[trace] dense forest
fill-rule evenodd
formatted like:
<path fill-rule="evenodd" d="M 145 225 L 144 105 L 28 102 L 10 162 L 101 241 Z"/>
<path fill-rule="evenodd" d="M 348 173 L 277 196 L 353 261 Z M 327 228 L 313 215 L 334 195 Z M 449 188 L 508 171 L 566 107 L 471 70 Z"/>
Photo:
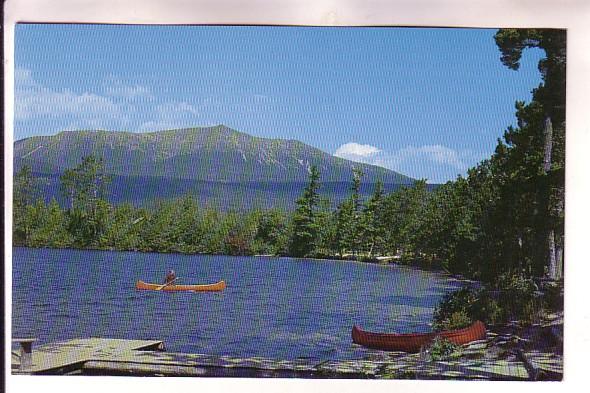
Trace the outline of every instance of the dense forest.
<path fill-rule="evenodd" d="M 154 209 L 138 208 L 128 204 L 114 206 L 107 202 L 109 180 L 100 157 L 88 156 L 77 166 L 66 171 L 61 178 L 61 191 L 69 204 L 62 207 L 54 200 L 46 204 L 36 191 L 36 185 L 30 169 L 25 166 L 14 177 L 14 244 L 31 247 L 66 247 L 141 251 L 245 255 L 264 254 L 315 257 L 342 257 L 372 260 L 380 256 L 394 257 L 403 262 L 437 264 L 450 272 L 489 282 L 507 274 L 558 279 L 562 277 L 564 234 L 565 102 L 566 32 L 561 30 L 500 29 L 495 36 L 505 66 L 517 71 L 522 53 L 526 48 L 541 48 L 546 56 L 538 63 L 543 81 L 533 92 L 531 103 L 516 102 L 517 127 L 508 127 L 491 157 L 469 170 L 467 174 L 428 192 L 424 179 L 391 193 L 386 193 L 378 182 L 371 197 L 363 200 L 358 192 L 364 175 L 360 170 L 354 171 L 349 197 L 335 209 L 319 196 L 321 176 L 316 167 L 311 168 L 308 184 L 292 212 L 278 210 L 254 210 L 244 213 L 218 211 L 198 204 L 194 196 L 189 195 L 177 200 L 161 200 Z"/>

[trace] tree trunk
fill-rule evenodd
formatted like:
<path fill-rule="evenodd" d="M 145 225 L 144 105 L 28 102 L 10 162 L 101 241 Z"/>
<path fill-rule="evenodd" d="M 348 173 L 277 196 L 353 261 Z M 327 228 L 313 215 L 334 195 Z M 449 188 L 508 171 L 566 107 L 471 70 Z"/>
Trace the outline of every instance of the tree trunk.
<path fill-rule="evenodd" d="M 551 169 L 551 164 L 552 142 L 553 132 L 551 118 L 547 117 L 545 120 L 545 128 L 544 132 L 545 136 L 544 152 L 544 171 L 546 175 Z"/>
<path fill-rule="evenodd" d="M 559 270 L 557 264 L 555 238 L 555 232 L 553 228 L 549 228 L 547 236 L 548 256 L 547 255 L 548 271 L 548 279 L 555 280 L 561 279 L 558 272 Z M 545 174 L 548 175 L 551 168 L 551 158 L 553 139 L 553 132 L 551 118 L 546 116 L 544 131 L 545 140 L 544 147 L 544 158 L 543 169 Z M 547 190 L 546 197 L 549 203 L 551 192 L 550 182 L 547 182 Z M 551 208 L 549 208 L 547 213 L 549 213 L 548 219 L 551 214 Z"/>
<path fill-rule="evenodd" d="M 556 257 L 555 236 L 553 228 L 549 232 L 547 240 L 548 240 L 548 248 L 549 252 L 548 259 L 548 277 L 552 280 L 557 280 L 557 270 L 558 270 L 557 266 Z"/>
<path fill-rule="evenodd" d="M 559 280 L 563 278 L 563 251 L 564 247 L 563 242 L 563 238 L 562 240 L 558 245 L 556 249 L 556 260 L 557 266 L 556 275 L 556 279 Z"/>

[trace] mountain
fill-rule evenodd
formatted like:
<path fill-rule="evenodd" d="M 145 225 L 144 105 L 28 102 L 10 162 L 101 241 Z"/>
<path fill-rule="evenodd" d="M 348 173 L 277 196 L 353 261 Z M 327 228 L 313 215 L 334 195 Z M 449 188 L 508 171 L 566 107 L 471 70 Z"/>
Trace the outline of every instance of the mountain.
<path fill-rule="evenodd" d="M 66 169 L 76 167 L 84 157 L 92 154 L 103 158 L 106 172 L 111 175 L 110 200 L 115 203 L 128 201 L 138 205 L 145 205 L 156 199 L 178 197 L 189 192 L 195 194 L 201 202 L 224 208 L 238 208 L 282 206 L 289 208 L 307 183 L 310 167 L 315 164 L 320 172 L 324 195 L 338 201 L 343 199 L 350 188 L 353 167 L 363 170 L 363 193 L 368 194 L 377 180 L 381 180 L 389 190 L 412 183 L 414 179 L 380 167 L 358 163 L 336 157 L 298 141 L 292 140 L 258 138 L 220 125 L 216 126 L 142 133 L 95 131 L 67 131 L 51 136 L 39 136 L 16 141 L 14 145 L 14 166 L 16 172 L 24 165 L 29 165 L 36 176 L 42 180 L 45 198 L 55 197 L 59 199 L 59 177 Z"/>

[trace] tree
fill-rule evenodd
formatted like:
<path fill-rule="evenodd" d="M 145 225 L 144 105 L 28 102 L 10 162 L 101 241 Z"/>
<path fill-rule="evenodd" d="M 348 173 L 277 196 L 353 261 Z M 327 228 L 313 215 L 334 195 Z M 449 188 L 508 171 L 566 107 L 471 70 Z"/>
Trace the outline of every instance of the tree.
<path fill-rule="evenodd" d="M 425 211 L 428 193 L 425 180 L 419 180 L 414 183 L 413 187 L 404 187 L 389 195 L 383 200 L 384 212 L 382 219 L 387 228 L 386 238 L 385 240 L 391 253 L 411 256 L 421 251 L 422 245 L 418 242 L 419 238 L 418 233 Z"/>
<path fill-rule="evenodd" d="M 30 232 L 34 222 L 27 219 L 27 211 L 33 204 L 38 194 L 37 185 L 33 176 L 32 171 L 30 166 L 24 165 L 19 170 L 14 177 L 13 188 L 13 233 L 14 237 L 13 242 L 18 245 L 26 245 L 30 239 Z"/>
<path fill-rule="evenodd" d="M 349 245 L 353 255 L 356 255 L 361 247 L 362 237 L 362 230 L 363 232 L 361 217 L 361 207 L 362 203 L 360 195 L 360 190 L 361 180 L 364 174 L 361 170 L 355 167 L 353 170 L 353 182 L 351 199 L 352 211 L 352 216 Z"/>
<path fill-rule="evenodd" d="M 335 249 L 339 256 L 342 257 L 346 251 L 351 250 L 352 239 L 354 235 L 354 228 L 353 224 L 354 220 L 354 206 L 352 198 L 348 198 L 340 204 L 337 209 L 335 215 L 335 233 L 333 240 L 332 248 Z"/>
<path fill-rule="evenodd" d="M 159 252 L 166 253 L 174 252 L 178 239 L 179 233 L 176 226 L 176 220 L 178 219 L 177 208 L 179 204 L 177 200 L 170 200 L 162 201 L 158 200 L 156 204 L 148 218 L 141 234 L 143 241 L 143 251 Z"/>
<path fill-rule="evenodd" d="M 240 216 L 237 214 L 232 214 L 235 218 L 231 229 L 226 239 L 226 253 L 232 255 L 252 255 L 257 252 L 255 239 L 258 231 L 259 218 L 260 212 L 258 211 L 253 211 Z"/>
<path fill-rule="evenodd" d="M 314 251 L 319 228 L 316 219 L 316 212 L 319 200 L 319 179 L 320 175 L 316 166 L 312 166 L 310 170 L 309 183 L 305 188 L 301 197 L 296 201 L 297 207 L 293 215 L 293 233 L 289 249 L 290 254 L 294 256 L 301 257 L 309 255 Z"/>
<path fill-rule="evenodd" d="M 68 213 L 70 220 L 69 230 L 74 236 L 76 245 L 84 247 L 98 244 L 105 229 L 110 207 L 106 200 L 106 188 L 111 179 L 105 174 L 103 161 L 91 155 L 83 158 L 81 163 L 75 168 L 66 170 L 60 178 L 62 194 L 69 200 L 69 209 Z"/>
<path fill-rule="evenodd" d="M 367 202 L 363 210 L 360 228 L 361 228 L 361 247 L 368 252 L 370 258 L 374 253 L 379 254 L 383 254 L 385 243 L 385 232 L 386 230 L 383 215 L 383 208 L 384 196 L 383 183 L 379 180 L 375 186 L 374 192 Z"/>
<path fill-rule="evenodd" d="M 112 211 L 105 230 L 100 239 L 100 248 L 107 248 L 119 250 L 125 250 L 136 251 L 141 249 L 141 239 L 140 235 L 147 213 L 139 209 L 135 209 L 130 203 L 125 203 L 115 207 Z"/>
<path fill-rule="evenodd" d="M 527 48 L 539 48 L 544 50 L 546 57 L 540 60 L 539 67 L 543 80 L 542 84 L 533 91 L 533 100 L 528 106 L 521 102 L 517 102 L 518 129 L 509 128 L 505 135 L 505 139 L 508 145 L 507 160 L 507 168 L 513 175 L 507 186 L 512 186 L 517 182 L 523 185 L 514 199 L 520 199 L 521 203 L 532 203 L 534 214 L 520 217 L 524 220 L 515 224 L 520 227 L 520 232 L 531 231 L 542 235 L 532 237 L 532 241 L 545 243 L 545 247 L 533 247 L 542 253 L 534 252 L 529 256 L 536 271 L 541 267 L 546 269 L 550 278 L 560 279 L 563 251 L 563 225 L 565 146 L 565 97 L 566 75 L 566 30 L 538 29 L 500 29 L 495 36 L 496 42 L 502 54 L 501 59 L 502 63 L 511 69 L 517 70 L 523 50 Z"/>
<path fill-rule="evenodd" d="M 256 253 L 263 254 L 279 255 L 287 252 L 288 238 L 287 217 L 285 212 L 277 209 L 270 209 L 272 210 L 258 212 L 257 217 L 258 217 L 257 230 L 255 238 L 257 245 Z"/>
<path fill-rule="evenodd" d="M 353 256 L 359 252 L 362 247 L 363 235 L 363 230 L 362 203 L 360 195 L 360 187 L 363 174 L 361 170 L 357 168 L 353 168 L 353 174 L 351 191 L 351 195 L 339 205 L 336 211 L 335 223 L 335 232 L 333 238 L 333 246 L 337 251 L 341 257 L 345 252 L 352 252 Z"/>
<path fill-rule="evenodd" d="M 198 245 L 201 232 L 198 223 L 200 211 L 199 210 L 199 206 L 196 198 L 190 194 L 185 196 L 178 202 L 175 214 L 176 216 L 175 222 L 176 230 L 174 251 L 184 253 L 194 253 L 198 251 Z"/>
<path fill-rule="evenodd" d="M 67 228 L 67 220 L 65 215 L 61 208 L 55 199 L 52 199 L 47 207 L 39 200 L 37 207 L 38 213 L 35 227 L 32 231 L 31 236 L 30 245 L 34 247 L 67 248 L 72 245 L 73 239 Z"/>

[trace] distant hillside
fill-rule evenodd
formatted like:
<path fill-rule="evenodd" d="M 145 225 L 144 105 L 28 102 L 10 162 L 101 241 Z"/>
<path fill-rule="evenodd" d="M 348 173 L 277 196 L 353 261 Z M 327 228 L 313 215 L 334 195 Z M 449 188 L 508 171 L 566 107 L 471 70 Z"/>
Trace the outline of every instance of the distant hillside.
<path fill-rule="evenodd" d="M 44 185 L 44 192 L 47 198 L 55 196 L 59 199 L 58 190 L 59 176 L 67 169 L 77 166 L 83 157 L 92 154 L 103 158 L 107 174 L 112 175 L 111 201 L 117 203 L 128 201 L 138 205 L 145 205 L 158 198 L 172 198 L 193 192 L 202 203 L 208 203 L 224 209 L 281 206 L 289 208 L 306 184 L 311 166 L 316 165 L 320 171 L 324 196 L 337 200 L 343 199 L 348 192 L 354 167 L 363 170 L 364 194 L 371 193 L 374 182 L 381 180 L 388 190 L 413 183 L 413 179 L 384 168 L 354 162 L 336 157 L 298 141 L 254 137 L 222 125 L 218 126 L 143 133 L 92 131 L 70 131 L 51 136 L 32 137 L 14 142 L 14 161 L 15 171 L 28 164 Z"/>

